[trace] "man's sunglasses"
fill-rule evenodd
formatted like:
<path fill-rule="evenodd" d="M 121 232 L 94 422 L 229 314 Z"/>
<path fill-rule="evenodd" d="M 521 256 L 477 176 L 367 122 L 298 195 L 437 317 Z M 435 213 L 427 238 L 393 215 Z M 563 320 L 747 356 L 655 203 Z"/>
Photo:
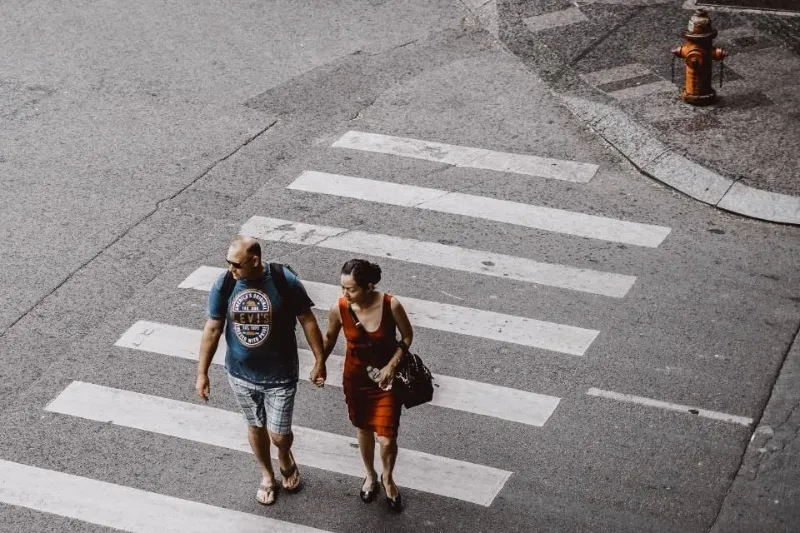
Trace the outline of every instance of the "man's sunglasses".
<path fill-rule="evenodd" d="M 227 264 L 236 269 L 241 269 L 243 265 L 250 261 L 253 257 L 249 257 L 245 262 L 241 263 L 231 261 L 226 259 Z"/>

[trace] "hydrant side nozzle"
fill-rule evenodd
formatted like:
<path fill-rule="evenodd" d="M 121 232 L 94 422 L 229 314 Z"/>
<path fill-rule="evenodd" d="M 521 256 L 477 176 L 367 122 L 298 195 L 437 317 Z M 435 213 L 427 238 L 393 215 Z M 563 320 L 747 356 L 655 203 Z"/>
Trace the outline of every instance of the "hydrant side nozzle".
<path fill-rule="evenodd" d="M 728 56 L 728 52 L 725 50 L 721 48 L 714 48 L 712 51 L 712 56 L 714 60 L 721 61 Z"/>
<path fill-rule="evenodd" d="M 682 55 L 682 47 L 676 47 L 670 51 L 672 54 L 678 57 L 681 57 Z"/>

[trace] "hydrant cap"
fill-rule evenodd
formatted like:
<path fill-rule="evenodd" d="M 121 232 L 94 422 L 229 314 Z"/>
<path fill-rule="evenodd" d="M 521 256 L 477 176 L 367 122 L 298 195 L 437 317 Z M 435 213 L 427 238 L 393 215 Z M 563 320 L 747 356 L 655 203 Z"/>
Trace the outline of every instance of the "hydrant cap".
<path fill-rule="evenodd" d="M 712 23 L 707 10 L 703 9 L 696 9 L 691 17 L 687 27 L 687 33 L 696 35 L 701 34 L 707 34 L 713 32 Z"/>

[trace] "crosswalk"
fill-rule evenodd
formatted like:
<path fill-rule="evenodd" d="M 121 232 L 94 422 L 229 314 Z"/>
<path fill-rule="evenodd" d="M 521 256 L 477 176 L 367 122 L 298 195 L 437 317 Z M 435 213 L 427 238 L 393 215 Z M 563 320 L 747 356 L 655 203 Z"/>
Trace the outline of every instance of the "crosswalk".
<path fill-rule="evenodd" d="M 0 502 L 135 533 L 208 531 L 234 532 L 264 531 L 293 532 L 322 531 L 304 525 L 267 518 L 31 466 L 0 460 Z M 330 250 L 580 292 L 620 302 L 637 281 L 635 276 L 560 264 L 372 232 L 365 228 L 351 229 L 255 215 L 241 224 L 240 232 L 267 241 Z M 380 203 L 407 210 L 425 210 L 516 225 L 560 235 L 656 248 L 672 231 L 666 227 L 443 190 L 306 170 L 287 186 L 288 190 Z M 50 400 L 44 410 L 55 415 L 106 424 L 249 454 L 250 450 L 240 413 L 82 381 L 73 381 Z M 600 331 L 575 324 L 552 323 L 544 317 L 517 316 L 399 295 L 415 327 L 454 337 L 479 338 L 573 358 L 586 357 Z M 495 172 L 515 173 L 535 178 L 587 183 L 596 174 L 597 166 L 586 162 L 566 161 L 402 137 L 352 131 L 344 134 L 331 147 L 337 150 L 359 150 L 380 157 L 410 158 Z M 474 418 L 475 431 L 481 432 L 481 421 L 499 420 L 544 430 L 563 400 L 559 397 L 482 381 L 436 373 L 433 409 L 453 409 Z M 473 463 L 411 449 L 399 450 L 396 482 L 403 487 L 485 507 L 491 506 L 514 473 L 491 465 Z M 300 465 L 357 478 L 364 474 L 355 439 L 318 428 L 295 426 L 294 455 Z M 196 360 L 202 331 L 181 325 L 139 319 L 122 332 L 112 349 L 137 351 L 188 361 Z M 223 269 L 200 263 L 176 288 L 201 300 Z M 326 310 L 340 295 L 340 287 L 306 279 L 304 283 L 317 309 Z M 329 362 L 329 385 L 341 388 L 342 356 L 333 354 Z M 300 349 L 301 379 L 307 379 L 313 359 L 309 351 Z M 213 363 L 221 364 L 225 347 L 223 340 Z"/>

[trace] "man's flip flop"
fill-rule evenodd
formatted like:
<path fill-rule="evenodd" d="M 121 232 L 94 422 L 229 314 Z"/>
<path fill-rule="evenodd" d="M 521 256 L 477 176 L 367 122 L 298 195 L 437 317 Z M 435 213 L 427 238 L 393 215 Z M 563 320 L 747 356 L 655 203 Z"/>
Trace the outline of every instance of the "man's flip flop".
<path fill-rule="evenodd" d="M 288 492 L 296 492 L 300 487 L 300 476 L 297 464 L 291 452 L 289 452 L 291 458 L 293 463 L 291 467 L 287 470 L 279 469 L 282 477 L 283 478 L 281 484 L 284 490 Z M 288 479 L 295 474 L 297 472 L 296 481 L 296 486 L 290 487 L 285 484 Z"/>
<path fill-rule="evenodd" d="M 270 486 L 266 486 L 260 485 L 257 492 L 256 497 L 257 502 L 262 505 L 271 505 L 275 503 L 277 494 L 276 486 L 274 484 Z"/>

